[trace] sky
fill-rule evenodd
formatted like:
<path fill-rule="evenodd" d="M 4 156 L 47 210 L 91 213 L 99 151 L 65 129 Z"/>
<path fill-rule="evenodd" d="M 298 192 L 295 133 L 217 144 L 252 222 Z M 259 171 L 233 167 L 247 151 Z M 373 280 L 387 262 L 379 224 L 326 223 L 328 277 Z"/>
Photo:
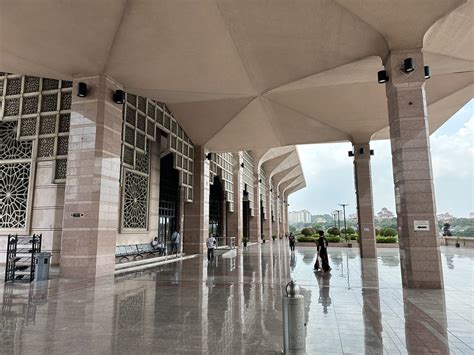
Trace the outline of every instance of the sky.
<path fill-rule="evenodd" d="M 447 212 L 457 217 L 468 217 L 470 212 L 474 212 L 474 98 L 454 115 L 430 137 L 436 204 L 438 214 Z M 348 158 L 348 151 L 353 149 L 351 143 L 325 144 L 299 145 L 298 149 L 307 187 L 294 193 L 289 197 L 290 211 L 308 210 L 313 214 L 331 213 L 334 209 L 340 209 L 339 203 L 348 203 L 347 214 L 356 213 L 356 203 L 353 168 L 353 158 Z M 395 213 L 394 188 L 392 170 L 392 161 L 389 140 L 371 142 L 371 147 L 375 153 L 371 160 L 374 212 L 377 213 L 384 206 Z"/>

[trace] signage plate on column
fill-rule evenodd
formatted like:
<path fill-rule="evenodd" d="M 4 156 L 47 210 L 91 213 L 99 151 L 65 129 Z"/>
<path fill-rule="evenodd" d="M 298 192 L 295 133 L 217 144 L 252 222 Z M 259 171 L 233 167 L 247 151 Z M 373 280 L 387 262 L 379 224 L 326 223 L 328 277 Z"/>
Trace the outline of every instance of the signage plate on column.
<path fill-rule="evenodd" d="M 417 231 L 429 231 L 430 229 L 430 225 L 428 220 L 415 220 L 414 223 L 414 230 Z"/>

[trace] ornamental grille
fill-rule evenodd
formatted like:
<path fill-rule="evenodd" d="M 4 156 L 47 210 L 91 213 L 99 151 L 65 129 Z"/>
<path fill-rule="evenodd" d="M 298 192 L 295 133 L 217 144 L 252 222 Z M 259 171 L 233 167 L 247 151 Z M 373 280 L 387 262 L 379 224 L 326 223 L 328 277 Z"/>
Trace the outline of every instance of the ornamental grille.
<path fill-rule="evenodd" d="M 167 150 L 173 154 L 173 168 L 179 171 L 179 184 L 185 188 L 185 200 L 189 202 L 193 201 L 193 194 L 194 146 L 177 122 L 163 103 L 147 99 L 142 97 L 127 93 L 123 110 L 122 157 L 122 163 L 125 173 L 123 187 L 123 194 L 127 197 L 127 191 L 133 191 L 138 194 L 137 188 L 144 189 L 140 191 L 141 201 L 141 214 L 144 206 L 148 206 L 149 195 L 148 186 L 150 167 L 151 142 L 156 140 L 157 128 L 168 134 L 168 143 Z M 131 205 L 129 199 L 124 198 L 122 209 L 122 229 L 148 229 L 146 216 L 140 224 L 137 217 L 132 219 L 130 212 Z M 130 184 L 134 184 L 138 176 L 146 179 L 147 183 L 131 187 Z M 147 214 L 146 207 L 143 213 Z"/>
<path fill-rule="evenodd" d="M 0 164 L 0 178 L 1 182 L 0 187 L 0 228 L 11 229 L 26 229 L 29 184 L 31 167 L 31 162 L 25 163 Z"/>
<path fill-rule="evenodd" d="M 210 170 L 210 181 L 213 182 L 215 176 L 219 176 L 222 180 L 225 193 L 225 199 L 228 201 L 229 211 L 234 212 L 234 198 L 233 175 L 233 153 L 211 153 Z"/>
<path fill-rule="evenodd" d="M 242 183 L 241 190 L 247 192 L 248 194 L 249 205 L 251 216 L 254 216 L 255 211 L 254 206 L 254 173 L 253 175 L 254 167 L 254 162 L 253 158 L 249 152 L 245 151 L 242 153 L 243 163 L 244 165 L 242 171 L 242 180 L 241 178 Z"/>
<path fill-rule="evenodd" d="M 259 171 L 260 187 L 260 199 L 262 204 L 264 216 L 265 219 L 269 218 L 268 217 L 267 212 L 267 203 L 268 195 L 267 184 L 267 180 L 265 172 L 262 166 Z"/>
<path fill-rule="evenodd" d="M 174 161 L 173 165 L 180 173 L 180 185 L 185 187 L 186 193 L 185 200 L 192 203 L 193 197 L 193 193 L 194 147 L 191 141 L 163 103 L 147 99 L 142 97 L 127 93 L 123 112 L 124 118 L 124 124 L 122 141 L 123 151 L 123 157 L 122 162 L 123 166 L 132 170 L 148 173 L 149 168 L 144 166 L 150 163 L 143 160 L 148 158 L 148 141 L 156 141 L 156 127 L 168 134 L 168 150 L 173 153 Z"/>
<path fill-rule="evenodd" d="M 18 122 L 18 131 L 17 136 L 21 142 L 35 142 L 37 160 L 62 160 L 59 164 L 55 164 L 56 168 L 62 171 L 55 171 L 55 182 L 65 182 L 65 164 L 67 164 L 67 157 L 72 95 L 72 81 L 60 81 L 60 80 L 17 75 L 6 73 L 0 73 L 0 122 Z"/>
<path fill-rule="evenodd" d="M 21 141 L 17 140 L 17 122 L 0 122 L 0 160 L 12 160 L 31 159 L 32 155 L 32 141 Z"/>
<path fill-rule="evenodd" d="M 126 169 L 124 179 L 123 210 L 123 227 L 127 229 L 147 229 L 148 211 L 148 176 Z"/>
<path fill-rule="evenodd" d="M 29 184 L 31 169 L 31 162 L 33 143 L 30 141 L 21 141 L 17 140 L 17 122 L 0 122 L 0 225 L 0 229 L 25 229 L 27 225 L 28 199 Z"/>

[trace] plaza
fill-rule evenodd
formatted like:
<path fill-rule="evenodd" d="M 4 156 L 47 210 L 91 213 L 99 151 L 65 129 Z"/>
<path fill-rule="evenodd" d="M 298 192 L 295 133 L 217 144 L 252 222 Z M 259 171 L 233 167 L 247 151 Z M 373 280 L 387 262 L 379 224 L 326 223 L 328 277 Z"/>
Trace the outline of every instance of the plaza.
<path fill-rule="evenodd" d="M 294 277 L 307 296 L 308 353 L 346 352 L 393 353 L 472 352 L 472 256 L 470 250 L 439 247 L 429 136 L 474 97 L 473 0 L 294 0 L 255 1 L 247 0 L 70 0 L 16 1 L 0 0 L 0 270 L 4 279 L 2 313 L 7 353 L 61 352 L 122 353 L 148 352 L 255 353 L 280 351 L 282 286 Z M 332 277 L 314 277 L 310 264 L 315 250 L 300 248 L 292 259 L 286 247 L 289 197 L 308 185 L 296 145 L 351 142 L 347 157 L 353 162 L 359 239 L 358 250 L 331 250 Z M 399 249 L 387 250 L 376 247 L 371 162 L 374 151 L 372 141 L 390 139 Z M 39 252 L 51 253 L 52 277 L 44 284 L 32 281 L 40 274 L 35 262 Z M 204 261 L 208 235 L 215 236 L 218 247 L 216 265 Z M 17 291 L 22 310 L 10 311 L 17 303 Z M 411 328 L 424 334 L 414 339 Z"/>

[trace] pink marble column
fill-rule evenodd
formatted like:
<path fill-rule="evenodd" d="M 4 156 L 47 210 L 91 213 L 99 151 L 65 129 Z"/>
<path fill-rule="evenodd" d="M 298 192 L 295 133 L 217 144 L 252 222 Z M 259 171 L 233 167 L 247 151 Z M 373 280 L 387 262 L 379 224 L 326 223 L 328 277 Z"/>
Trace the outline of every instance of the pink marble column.
<path fill-rule="evenodd" d="M 240 245 L 243 237 L 243 207 L 242 205 L 243 201 L 242 180 L 241 165 L 243 161 L 242 157 L 239 153 L 235 153 L 234 155 L 233 172 L 234 203 L 234 211 L 228 213 L 227 218 L 227 233 L 229 237 L 235 237 L 235 241 L 236 245 Z"/>
<path fill-rule="evenodd" d="M 194 181 L 193 202 L 185 204 L 184 209 L 183 251 L 187 254 L 195 254 L 202 253 L 206 250 L 205 243 L 209 234 L 209 203 L 210 187 L 209 162 L 206 158 L 207 151 L 202 146 L 194 146 Z"/>
<path fill-rule="evenodd" d="M 263 231 L 265 240 L 271 240 L 272 234 L 272 225 L 273 227 L 272 218 L 272 208 L 273 210 L 271 196 L 272 192 L 270 192 L 271 180 L 272 179 L 268 179 L 266 186 L 267 186 L 266 191 L 267 200 L 266 207 L 264 225 Z"/>
<path fill-rule="evenodd" d="M 88 96 L 81 98 L 73 94 L 72 101 L 67 173 L 65 189 L 63 228 L 61 246 L 60 277 L 73 278 L 93 278 L 114 273 L 115 257 L 115 247 L 119 224 L 120 172 L 122 122 L 122 105 L 115 104 L 112 99 L 114 91 L 119 88 L 118 84 L 103 74 L 78 78 L 74 80 L 75 93 L 78 82 L 85 82 L 88 86 Z"/>
<path fill-rule="evenodd" d="M 272 208 L 274 217 L 274 221 L 272 223 L 272 236 L 275 235 L 277 239 L 278 238 L 280 233 L 279 214 L 279 209 L 278 205 L 279 201 L 278 197 L 278 193 L 279 192 L 275 191 L 276 187 L 274 189 L 274 203 L 272 204 Z"/>
<path fill-rule="evenodd" d="M 371 178 L 370 147 L 369 143 L 363 144 L 354 144 L 354 168 L 355 184 L 357 204 L 357 209 L 360 241 L 359 245 L 361 257 L 370 258 L 377 258 L 376 248 L 373 207 L 373 202 Z"/>
<path fill-rule="evenodd" d="M 260 198 L 260 187 L 259 176 L 258 172 L 254 172 L 254 211 L 253 216 L 250 216 L 249 223 L 249 230 L 250 228 L 249 234 L 251 242 L 261 242 L 261 221 Z"/>
<path fill-rule="evenodd" d="M 279 200 L 278 198 L 279 214 L 279 237 L 281 238 L 285 236 L 284 223 L 284 216 L 283 201 L 283 197 L 281 194 Z"/>
<path fill-rule="evenodd" d="M 386 86 L 388 105 L 393 168 L 400 248 L 401 267 L 403 286 L 411 288 L 443 288 L 443 280 L 437 234 L 436 213 L 433 187 L 425 91 L 424 66 L 422 50 L 392 51 L 386 61 L 389 80 Z M 402 71 L 404 59 L 409 57 L 413 58 L 416 64 L 416 69 L 409 74 Z"/>

